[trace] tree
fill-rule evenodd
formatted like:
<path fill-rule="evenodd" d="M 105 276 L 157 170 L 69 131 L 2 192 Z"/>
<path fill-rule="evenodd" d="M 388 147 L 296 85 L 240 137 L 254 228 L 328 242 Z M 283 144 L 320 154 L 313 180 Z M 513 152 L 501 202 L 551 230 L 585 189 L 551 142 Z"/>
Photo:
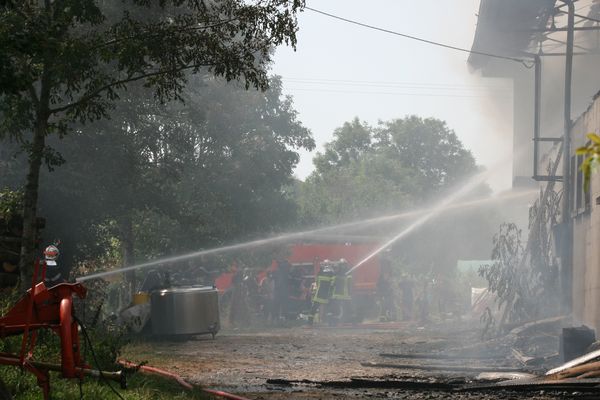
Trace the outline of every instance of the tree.
<path fill-rule="evenodd" d="M 280 229 L 293 223 L 296 215 L 293 201 L 283 190 L 291 180 L 292 171 L 298 160 L 297 149 L 315 147 L 310 132 L 297 120 L 291 99 L 282 95 L 280 78 L 272 78 L 268 91 L 251 90 L 207 76 L 192 78 L 181 93 L 184 103 L 161 104 L 153 101 L 145 88 L 134 86 L 117 102 L 111 118 L 78 127 L 67 141 L 53 137 L 48 144 L 65 156 L 65 163 L 53 172 L 45 172 L 40 189 L 40 208 L 49 221 L 47 235 L 63 239 L 65 257 L 61 265 L 73 265 L 73 261 L 101 259 L 106 251 L 116 244 L 120 247 L 123 261 L 127 263 L 211 247 Z M 134 274 L 130 274 L 129 281 L 133 283 Z"/>
<path fill-rule="evenodd" d="M 422 118 L 415 116 L 409 116 L 403 119 L 395 119 L 391 121 L 382 123 L 377 133 L 379 151 L 392 153 L 387 157 L 396 157 L 401 160 L 402 165 L 412 172 L 413 176 L 421 182 L 422 191 L 419 197 L 424 198 L 452 186 L 469 175 L 477 171 L 475 161 L 469 150 L 465 149 L 453 130 L 449 129 L 444 121 L 432 118 Z"/>
<path fill-rule="evenodd" d="M 335 130 L 333 141 L 325 145 L 325 151 L 314 158 L 316 171 L 296 188 L 302 223 L 309 225 L 346 222 L 418 209 L 437 202 L 458 184 L 479 170 L 473 157 L 444 122 L 436 119 L 410 116 L 405 118 L 381 122 L 374 128 L 356 118 Z M 491 250 L 493 208 L 473 208 L 466 210 L 454 210 L 427 222 L 393 246 L 392 251 L 395 261 L 409 272 L 424 274 L 447 274 L 454 270 L 457 259 L 467 257 L 473 259 L 487 259 Z M 394 236 L 414 221 L 418 216 L 403 219 L 391 219 L 385 222 L 346 229 L 344 233 L 366 236 L 381 243 Z M 488 194 L 490 189 L 483 185 L 469 195 L 471 198 Z"/>
<path fill-rule="evenodd" d="M 556 315 L 560 309 L 560 298 L 555 294 L 559 292 L 559 272 L 557 258 L 553 244 L 552 230 L 559 222 L 562 193 L 551 190 L 546 194 L 540 193 L 540 197 L 529 207 L 529 231 L 526 243 L 522 243 L 521 230 L 513 223 L 503 223 L 494 238 L 494 247 L 492 253 L 493 264 L 480 269 L 479 274 L 487 280 L 490 291 L 497 296 L 498 309 L 503 312 L 497 326 L 502 327 L 506 323 L 522 322 Z"/>
<path fill-rule="evenodd" d="M 330 171 L 331 169 L 346 166 L 352 162 L 356 162 L 366 153 L 372 150 L 373 140 L 373 128 L 366 124 L 361 122 L 356 116 L 351 122 L 345 122 L 341 127 L 334 130 L 333 134 L 334 140 L 325 145 L 325 153 L 317 155 L 314 159 L 314 163 L 319 173 L 324 173 Z"/>
<path fill-rule="evenodd" d="M 250 2 L 239 0 L 212 2 L 189 0 L 129 0 L 118 3 L 89 0 L 44 1 L 0 2 L 0 114 L 2 118 L 0 136 L 9 136 L 22 143 L 28 154 L 28 171 L 24 193 L 24 223 L 20 266 L 24 278 L 31 267 L 34 255 L 34 237 L 40 169 L 43 161 L 50 166 L 60 164 L 62 158 L 45 144 L 47 135 L 65 136 L 74 122 L 82 123 L 107 118 L 117 99 L 132 82 L 141 81 L 147 86 L 154 88 L 156 98 L 161 101 L 178 98 L 186 79 L 186 70 L 195 73 L 206 67 L 212 73 L 228 80 L 242 78 L 246 85 L 264 89 L 267 85 L 266 67 L 270 61 L 271 48 L 282 43 L 296 44 L 296 13 L 303 5 L 302 0 L 269 0 Z"/>
<path fill-rule="evenodd" d="M 326 144 L 324 153 L 318 153 L 314 160 L 316 169 L 299 191 L 299 200 L 305 222 L 312 223 L 325 219 L 331 222 L 358 218 L 402 209 L 412 205 L 420 205 L 478 170 L 473 157 L 469 151 L 464 148 L 454 132 L 442 121 L 431 118 L 424 119 L 414 116 L 379 123 L 378 127 L 372 127 L 356 118 L 334 131 L 334 140 Z"/>

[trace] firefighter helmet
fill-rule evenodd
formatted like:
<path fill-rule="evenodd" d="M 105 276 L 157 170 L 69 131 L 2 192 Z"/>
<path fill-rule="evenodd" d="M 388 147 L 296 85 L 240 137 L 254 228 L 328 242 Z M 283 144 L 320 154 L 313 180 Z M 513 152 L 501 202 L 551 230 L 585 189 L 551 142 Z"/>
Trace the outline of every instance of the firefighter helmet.
<path fill-rule="evenodd" d="M 59 249 L 54 245 L 49 245 L 44 251 L 44 258 L 48 261 L 54 261 L 58 258 L 59 254 Z"/>

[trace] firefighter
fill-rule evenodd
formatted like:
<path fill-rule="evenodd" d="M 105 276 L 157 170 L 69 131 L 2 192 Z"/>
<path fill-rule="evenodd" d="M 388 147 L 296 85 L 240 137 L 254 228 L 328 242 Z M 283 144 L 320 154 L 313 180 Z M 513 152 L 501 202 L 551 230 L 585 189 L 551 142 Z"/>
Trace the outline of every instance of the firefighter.
<path fill-rule="evenodd" d="M 383 258 L 380 263 L 380 275 L 376 286 L 378 299 L 379 311 L 379 318 L 380 322 L 393 321 L 396 319 L 396 307 L 394 299 L 395 295 L 392 283 L 392 279 L 391 266 L 389 260 Z"/>
<path fill-rule="evenodd" d="M 229 315 L 229 321 L 232 326 L 241 325 L 243 326 L 249 324 L 249 311 L 247 307 L 247 303 L 245 294 L 244 279 L 244 270 L 238 267 L 232 278 L 231 291 L 232 291 Z"/>
<path fill-rule="evenodd" d="M 335 276 L 334 275 L 330 306 L 331 312 L 330 325 L 336 325 L 341 320 L 344 313 L 348 314 L 350 310 L 349 307 L 351 296 L 350 290 L 352 277 L 348 272 L 350 267 L 345 259 L 341 259 L 334 267 Z"/>
<path fill-rule="evenodd" d="M 272 317 L 274 322 L 283 322 L 286 318 L 289 312 L 290 279 L 290 273 L 291 265 L 287 260 L 283 259 L 277 261 L 277 268 L 274 272 L 273 279 L 274 277 L 274 290 L 272 308 Z"/>
<path fill-rule="evenodd" d="M 311 312 L 309 316 L 309 325 L 313 324 L 319 310 L 330 302 L 333 287 L 334 273 L 330 260 L 325 260 L 320 264 L 320 268 L 315 280 L 315 285 L 316 285 L 312 299 Z"/>
<path fill-rule="evenodd" d="M 399 286 L 402 292 L 401 302 L 402 308 L 402 319 L 405 321 L 412 320 L 414 312 L 414 302 L 415 304 L 414 295 L 414 288 L 415 284 L 413 280 L 408 276 L 403 276 L 399 284 Z"/>
<path fill-rule="evenodd" d="M 274 275 L 272 271 L 268 271 L 264 278 L 260 281 L 259 286 L 259 290 L 261 295 L 262 301 L 262 309 L 264 321 L 269 322 L 273 322 L 274 309 L 275 305 L 274 300 L 274 290 L 275 286 L 274 279 Z"/>
<path fill-rule="evenodd" d="M 64 282 L 61 269 L 58 265 L 56 260 L 58 259 L 60 253 L 58 247 L 55 245 L 51 245 L 46 247 L 44 251 L 44 261 L 46 266 L 46 270 L 45 283 L 48 287 L 53 286 L 59 283 Z"/>

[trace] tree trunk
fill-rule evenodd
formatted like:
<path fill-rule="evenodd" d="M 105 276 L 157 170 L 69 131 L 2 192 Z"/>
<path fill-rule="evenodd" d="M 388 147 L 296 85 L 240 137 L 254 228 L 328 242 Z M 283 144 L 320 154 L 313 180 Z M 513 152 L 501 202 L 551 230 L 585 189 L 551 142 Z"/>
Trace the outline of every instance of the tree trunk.
<path fill-rule="evenodd" d="M 37 208 L 40 170 L 42 161 L 45 144 L 45 139 L 47 131 L 47 117 L 39 116 L 35 127 L 32 144 L 29 156 L 29 171 L 27 175 L 23 203 L 23 229 L 19 263 L 20 273 L 20 284 L 22 288 L 26 288 L 31 281 L 36 254 L 37 228 Z"/>
<path fill-rule="evenodd" d="M 134 245 L 135 241 L 134 237 L 132 221 L 130 216 L 126 215 L 121 219 L 120 223 L 121 239 L 122 245 L 123 267 L 131 266 L 135 264 Z M 132 270 L 125 273 L 126 281 L 129 286 L 131 298 L 133 301 L 133 296 L 136 291 L 136 280 L 135 271 Z"/>
<path fill-rule="evenodd" d="M 20 256 L 19 264 L 20 274 L 20 284 L 21 288 L 27 288 L 31 281 L 34 263 L 36 257 L 37 225 L 37 208 L 39 185 L 40 170 L 42 162 L 45 145 L 45 141 L 48 130 L 48 122 L 50 115 L 49 111 L 50 103 L 50 87 L 51 83 L 50 79 L 49 66 L 45 64 L 40 81 L 40 90 L 39 99 L 35 94 L 35 90 L 33 90 L 32 100 L 36 105 L 36 121 L 33 130 L 33 136 L 31 146 L 29 150 L 29 170 L 27 175 L 23 203 L 23 227 Z"/>

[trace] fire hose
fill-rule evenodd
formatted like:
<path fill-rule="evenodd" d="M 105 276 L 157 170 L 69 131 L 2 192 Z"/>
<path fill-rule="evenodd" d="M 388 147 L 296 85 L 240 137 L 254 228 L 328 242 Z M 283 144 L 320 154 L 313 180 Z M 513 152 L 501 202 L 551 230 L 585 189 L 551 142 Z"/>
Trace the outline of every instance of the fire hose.
<path fill-rule="evenodd" d="M 129 361 L 123 360 L 119 360 L 118 363 L 127 368 L 135 369 L 143 373 L 160 375 L 174 380 L 181 386 L 188 390 L 192 390 L 194 386 L 186 381 L 180 376 L 174 373 L 154 367 L 145 365 L 138 365 Z M 231 400 L 250 400 L 250 399 L 219 390 L 201 388 L 202 391 L 209 394 Z"/>

